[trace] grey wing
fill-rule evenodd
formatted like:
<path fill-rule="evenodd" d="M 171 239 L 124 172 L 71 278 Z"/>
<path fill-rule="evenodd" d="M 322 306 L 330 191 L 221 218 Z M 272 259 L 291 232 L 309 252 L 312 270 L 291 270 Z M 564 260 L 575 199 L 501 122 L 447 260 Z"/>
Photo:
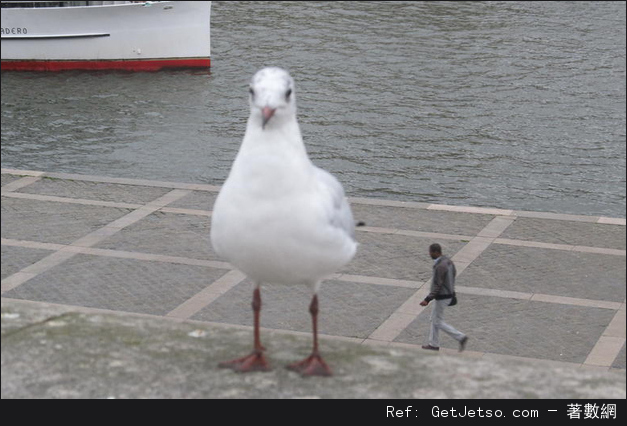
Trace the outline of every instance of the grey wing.
<path fill-rule="evenodd" d="M 344 190 L 341 184 L 333 175 L 322 169 L 315 167 L 316 173 L 321 186 L 321 190 L 328 195 L 327 211 L 329 223 L 334 227 L 342 229 L 348 235 L 353 239 L 355 238 L 355 225 L 351 209 L 345 195 Z"/>

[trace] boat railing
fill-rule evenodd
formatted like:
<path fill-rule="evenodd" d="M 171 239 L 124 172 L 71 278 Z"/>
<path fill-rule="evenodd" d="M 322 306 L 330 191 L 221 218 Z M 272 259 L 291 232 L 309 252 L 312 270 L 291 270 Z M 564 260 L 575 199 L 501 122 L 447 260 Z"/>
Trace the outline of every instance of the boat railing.
<path fill-rule="evenodd" d="M 69 7 L 103 6 L 112 5 L 134 3 L 139 3 L 132 1 L 55 1 L 22 1 L 17 0 L 13 1 L 1 1 L 1 8 L 44 8 Z"/>

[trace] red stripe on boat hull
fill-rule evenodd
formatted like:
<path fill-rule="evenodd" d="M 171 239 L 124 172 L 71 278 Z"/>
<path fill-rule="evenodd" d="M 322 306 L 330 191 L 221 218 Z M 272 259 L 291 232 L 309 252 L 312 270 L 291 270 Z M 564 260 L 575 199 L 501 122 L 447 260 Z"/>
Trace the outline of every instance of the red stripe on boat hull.
<path fill-rule="evenodd" d="M 2 60 L 1 65 L 2 71 L 52 71 L 75 70 L 116 70 L 139 71 L 156 71 L 167 68 L 210 68 L 210 58 L 189 58 L 187 59 L 166 59 L 144 60 L 106 60 L 78 61 L 70 60 L 66 61 L 50 60 Z"/>

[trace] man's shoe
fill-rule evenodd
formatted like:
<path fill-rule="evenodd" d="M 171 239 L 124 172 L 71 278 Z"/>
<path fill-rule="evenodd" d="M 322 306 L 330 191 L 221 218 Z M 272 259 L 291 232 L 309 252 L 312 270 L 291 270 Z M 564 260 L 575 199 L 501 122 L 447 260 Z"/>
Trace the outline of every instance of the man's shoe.
<path fill-rule="evenodd" d="M 468 338 L 466 335 L 459 343 L 459 352 L 463 352 L 465 349 L 468 339 Z"/>
<path fill-rule="evenodd" d="M 429 344 L 430 345 L 424 345 L 423 344 L 422 349 L 430 350 L 439 351 L 439 347 L 436 347 Z"/>

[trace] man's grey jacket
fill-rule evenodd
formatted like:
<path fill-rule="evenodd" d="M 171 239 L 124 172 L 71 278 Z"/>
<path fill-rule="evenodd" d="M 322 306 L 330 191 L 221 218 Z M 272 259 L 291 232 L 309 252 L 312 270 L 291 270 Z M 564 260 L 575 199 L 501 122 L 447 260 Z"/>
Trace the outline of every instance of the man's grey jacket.
<path fill-rule="evenodd" d="M 448 299 L 452 298 L 455 294 L 455 285 L 456 269 L 454 264 L 451 259 L 446 256 L 442 255 L 434 262 L 433 271 L 433 276 L 429 295 L 425 299 L 426 301 Z"/>

